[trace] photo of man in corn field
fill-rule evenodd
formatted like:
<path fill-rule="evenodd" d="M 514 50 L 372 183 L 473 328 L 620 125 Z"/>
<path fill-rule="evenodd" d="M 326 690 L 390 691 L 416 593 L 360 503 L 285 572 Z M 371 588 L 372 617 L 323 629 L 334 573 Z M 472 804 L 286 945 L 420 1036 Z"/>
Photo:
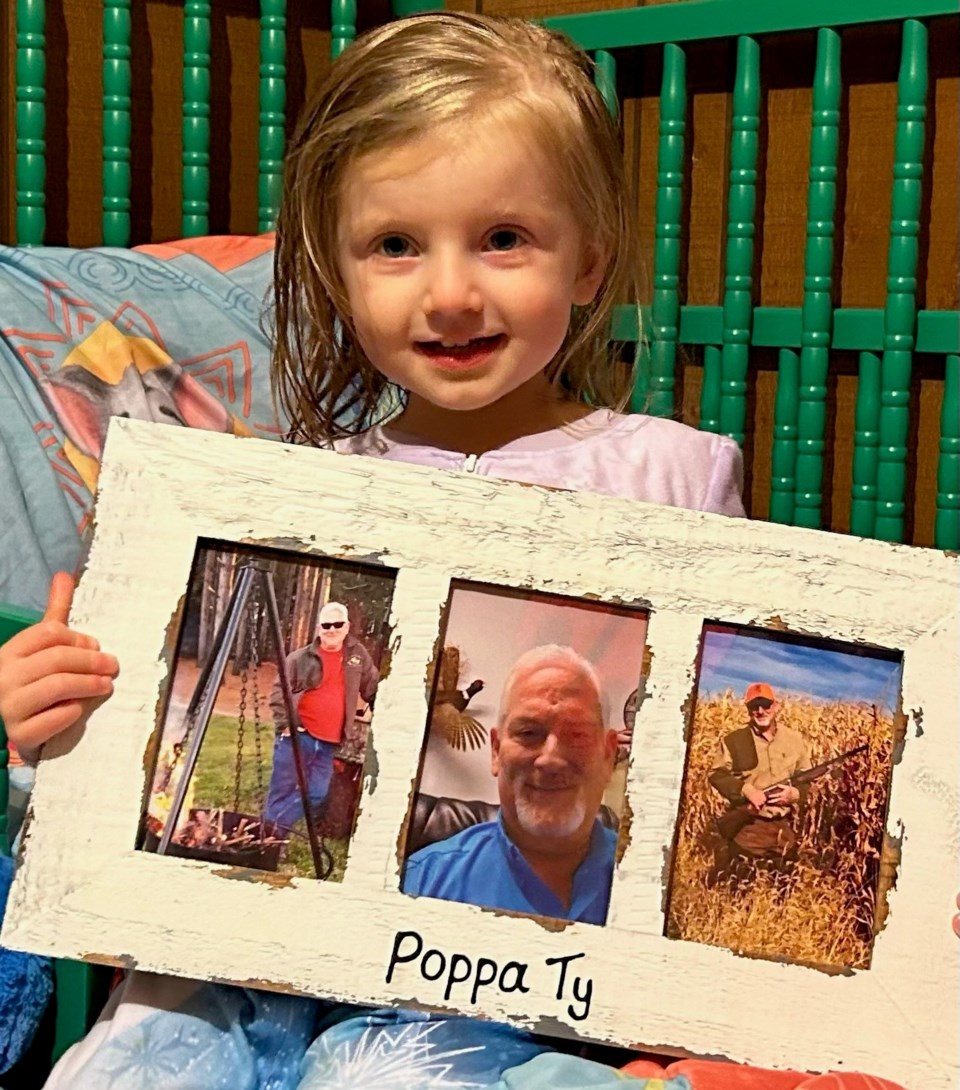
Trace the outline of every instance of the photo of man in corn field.
<path fill-rule="evenodd" d="M 900 652 L 800 637 L 782 632 L 711 624 L 704 629 L 669 894 L 666 933 L 671 937 L 726 947 L 740 953 L 825 967 L 867 968 L 875 935 L 884 924 L 886 892 L 895 878 L 897 855 L 884 833 L 894 748 L 901 739 L 897 734 L 901 662 Z"/>

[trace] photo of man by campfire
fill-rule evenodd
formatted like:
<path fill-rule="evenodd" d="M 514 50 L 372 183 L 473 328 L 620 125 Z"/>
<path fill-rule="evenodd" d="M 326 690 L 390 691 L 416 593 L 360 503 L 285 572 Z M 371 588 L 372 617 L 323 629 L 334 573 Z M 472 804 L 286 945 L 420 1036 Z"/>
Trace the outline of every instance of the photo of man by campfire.
<path fill-rule="evenodd" d="M 147 785 L 139 847 L 147 851 L 324 880 L 341 881 L 358 806 L 366 744 L 388 631 L 394 573 L 373 567 L 269 550 L 221 546 L 198 549 L 186 597 L 162 727 Z"/>
<path fill-rule="evenodd" d="M 893 749 L 898 736 L 901 653 L 753 628 L 710 624 L 704 626 L 669 893 L 666 934 L 670 937 L 723 946 L 742 953 L 821 966 L 868 967 L 874 938 L 885 918 L 885 895 L 895 876 L 896 854 L 884 839 Z"/>

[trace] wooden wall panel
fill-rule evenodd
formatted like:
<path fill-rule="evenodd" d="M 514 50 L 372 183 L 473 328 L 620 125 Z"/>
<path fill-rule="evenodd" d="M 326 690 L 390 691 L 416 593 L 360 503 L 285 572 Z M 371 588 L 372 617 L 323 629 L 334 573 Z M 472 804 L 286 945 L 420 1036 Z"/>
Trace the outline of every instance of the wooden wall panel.
<path fill-rule="evenodd" d="M 477 10 L 487 14 L 509 15 L 524 18 L 565 15 L 596 11 L 612 10 L 645 5 L 633 3 L 629 0 L 477 0 Z"/>
<path fill-rule="evenodd" d="M 960 54 L 960 21 L 942 19 L 932 23 L 930 33 L 931 84 L 927 166 L 930 206 L 929 229 L 924 241 L 927 248 L 924 288 L 926 306 L 933 308 L 957 308 L 960 296 L 960 257 L 957 252 L 960 235 L 960 96 L 960 76 L 957 71 Z"/>
<path fill-rule="evenodd" d="M 798 306 L 802 302 L 804 253 L 806 237 L 806 213 L 810 152 L 812 92 L 810 84 L 815 64 L 813 33 L 776 39 L 763 49 L 761 73 L 762 98 L 761 105 L 760 160 L 758 166 L 758 233 L 755 239 L 757 270 L 756 299 L 763 306 Z"/>

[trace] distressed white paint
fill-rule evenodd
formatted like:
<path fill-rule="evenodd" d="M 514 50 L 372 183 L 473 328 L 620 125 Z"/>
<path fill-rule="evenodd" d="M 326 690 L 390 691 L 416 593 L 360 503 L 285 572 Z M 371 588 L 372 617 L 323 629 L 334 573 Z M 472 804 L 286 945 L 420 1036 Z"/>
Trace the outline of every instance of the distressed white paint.
<path fill-rule="evenodd" d="M 958 1075 L 957 989 L 960 946 L 948 926 L 958 875 L 958 560 L 936 552 L 567 493 L 256 441 L 129 422 L 113 422 L 100 481 L 96 539 L 74 604 L 73 623 L 119 653 L 123 669 L 113 697 L 93 717 L 82 737 L 62 736 L 44 752 L 26 858 L 19 870 L 2 935 L 4 943 L 66 956 L 132 960 L 142 968 L 183 975 L 247 981 L 364 1002 L 412 1002 L 537 1024 L 612 1041 L 718 1054 L 766 1066 L 865 1069 L 926 1090 L 955 1087 Z M 775 615 L 792 630 L 904 649 L 904 707 L 912 715 L 903 757 L 894 774 L 889 828 L 905 828 L 902 866 L 886 928 L 876 941 L 872 968 L 844 976 L 735 956 L 729 951 L 663 938 L 662 865 L 673 835 L 684 760 L 682 703 L 690 692 L 701 622 L 762 623 Z M 161 651 L 200 536 L 259 543 L 292 538 L 327 556 L 379 557 L 399 570 L 393 608 L 399 647 L 379 694 L 373 735 L 379 770 L 375 791 L 368 782 L 343 884 L 302 880 L 279 890 L 262 881 L 228 880 L 217 866 L 133 852 L 143 784 L 142 761 L 168 668 Z M 635 816 L 629 848 L 615 876 L 608 926 L 571 925 L 557 934 L 533 921 L 398 893 L 397 842 L 416 772 L 426 712 L 424 678 L 452 578 L 652 603 L 648 640 L 655 654 L 627 788 Z M 387 986 L 384 977 L 395 934 L 416 929 L 430 948 L 529 964 L 528 993 L 483 991 L 473 1005 L 463 984 L 444 1003 L 442 980 L 429 984 L 408 966 Z M 583 1023 L 570 1017 L 545 958 L 583 952 L 574 971 L 594 980 L 591 1014 Z M 756 1013 L 767 1008 L 779 1012 L 769 1023 Z M 922 735 L 912 713 L 922 708 Z"/>

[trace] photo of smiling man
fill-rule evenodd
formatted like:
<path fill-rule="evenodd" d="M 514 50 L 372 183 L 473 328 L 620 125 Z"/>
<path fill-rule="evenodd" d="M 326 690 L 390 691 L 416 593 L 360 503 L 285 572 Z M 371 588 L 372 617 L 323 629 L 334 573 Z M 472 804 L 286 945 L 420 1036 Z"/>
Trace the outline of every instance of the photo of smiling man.
<path fill-rule="evenodd" d="M 623 707 L 622 688 L 637 685 L 643 646 L 642 618 L 581 614 L 574 607 L 554 601 L 539 620 L 528 615 L 546 604 L 526 602 L 526 621 L 536 634 L 560 633 L 571 641 L 535 644 L 507 662 L 500 648 L 503 682 L 490 707 L 488 736 L 475 758 L 486 766 L 472 784 L 491 801 L 466 798 L 470 787 L 462 786 L 457 797 L 436 798 L 420 789 L 413 812 L 411 843 L 401 888 L 407 894 L 468 903 L 488 908 L 596 924 L 605 924 L 618 840 L 618 814 L 607 794 L 620 752 L 630 741 L 623 722 L 615 723 L 609 709 Z M 455 764 L 465 762 L 468 756 L 435 749 L 428 751 L 427 764 L 447 768 L 444 784 L 453 781 Z M 607 665 L 616 659 L 610 700 L 602 675 L 582 648 Z M 476 658 L 496 671 L 496 653 L 478 640 Z M 491 684 L 475 680 L 460 695 L 476 707 L 471 693 L 490 692 Z M 505 640 L 515 648 L 517 626 L 501 624 Z M 503 601 L 507 613 L 520 605 Z M 634 662 L 633 669 L 623 667 L 623 660 Z M 476 728 L 487 733 L 478 718 Z"/>

